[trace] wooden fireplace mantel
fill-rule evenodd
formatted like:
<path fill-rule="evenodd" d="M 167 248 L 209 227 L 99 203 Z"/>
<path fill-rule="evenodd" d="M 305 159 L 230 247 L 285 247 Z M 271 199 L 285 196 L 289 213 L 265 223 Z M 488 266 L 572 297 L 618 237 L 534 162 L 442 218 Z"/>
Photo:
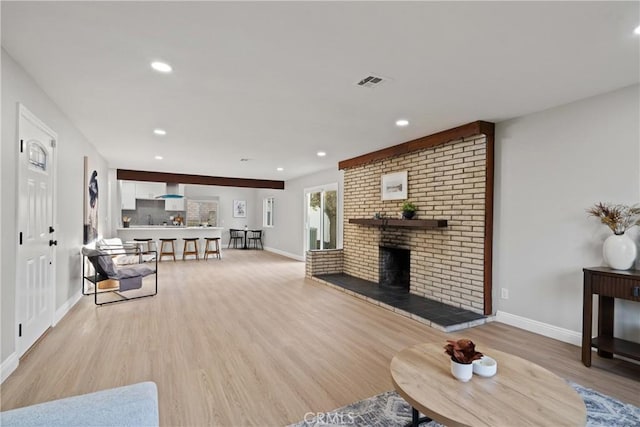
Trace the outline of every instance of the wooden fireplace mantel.
<path fill-rule="evenodd" d="M 348 223 L 366 226 L 391 227 L 422 228 L 445 228 L 449 225 L 446 219 L 425 219 L 424 220 L 416 219 L 406 220 L 408 219 L 391 219 L 387 218 L 379 219 L 357 218 L 348 219 Z"/>

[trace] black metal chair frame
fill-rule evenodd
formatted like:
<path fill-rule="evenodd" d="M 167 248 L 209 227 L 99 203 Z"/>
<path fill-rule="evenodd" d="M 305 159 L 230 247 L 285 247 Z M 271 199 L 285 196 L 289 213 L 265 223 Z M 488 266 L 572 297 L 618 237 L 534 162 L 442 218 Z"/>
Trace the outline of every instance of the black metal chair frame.
<path fill-rule="evenodd" d="M 237 242 L 240 241 L 241 243 L 241 248 L 245 247 L 244 246 L 244 231 L 237 229 L 231 229 L 229 230 L 230 236 L 227 249 L 231 247 L 232 240 L 233 242 L 233 249 L 237 248 Z"/>
<path fill-rule="evenodd" d="M 247 247 L 251 248 L 251 243 L 253 240 L 253 246 L 256 250 L 257 248 L 257 244 L 259 241 L 262 250 L 264 250 L 264 248 L 262 240 L 262 236 L 263 230 L 249 230 L 249 233 L 251 233 L 247 239 L 248 243 Z"/>
<path fill-rule="evenodd" d="M 102 247 L 101 251 L 105 253 L 90 256 L 83 254 L 82 267 L 82 291 L 83 295 L 94 295 L 94 304 L 100 306 L 120 302 L 155 296 L 158 292 L 158 280 L 157 276 L 158 266 L 157 251 L 148 251 L 142 252 L 137 244 L 135 247 L 125 247 L 123 253 L 123 248 L 119 248 L 116 252 L 111 251 Z M 154 292 L 149 294 L 132 297 L 127 297 L 120 292 L 125 292 L 116 289 L 110 290 L 99 291 L 97 283 L 108 280 L 114 280 L 119 281 L 119 278 L 110 277 L 99 264 L 98 257 L 111 257 L 122 254 L 133 255 L 141 256 L 147 254 L 155 254 L 154 261 L 154 272 L 152 273 L 155 277 Z M 117 295 L 121 299 L 103 302 L 98 302 L 98 293 L 111 293 Z M 93 291 L 87 292 L 85 288 L 85 280 L 93 283 L 94 287 Z M 87 260 L 91 268 L 87 269 Z"/>

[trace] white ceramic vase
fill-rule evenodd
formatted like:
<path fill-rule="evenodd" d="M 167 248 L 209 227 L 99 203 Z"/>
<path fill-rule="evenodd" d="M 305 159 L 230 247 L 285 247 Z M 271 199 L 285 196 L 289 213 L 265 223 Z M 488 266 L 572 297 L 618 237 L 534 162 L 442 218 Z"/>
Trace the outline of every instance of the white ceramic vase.
<path fill-rule="evenodd" d="M 473 374 L 473 364 L 462 364 L 457 362 L 452 359 L 451 362 L 451 372 L 454 377 L 463 382 L 467 382 L 472 378 Z"/>
<path fill-rule="evenodd" d="M 637 249 L 634 241 L 624 234 L 620 235 L 612 235 L 606 239 L 603 245 L 603 255 L 605 263 L 612 269 L 621 270 L 626 270 L 632 267 L 637 255 Z"/>

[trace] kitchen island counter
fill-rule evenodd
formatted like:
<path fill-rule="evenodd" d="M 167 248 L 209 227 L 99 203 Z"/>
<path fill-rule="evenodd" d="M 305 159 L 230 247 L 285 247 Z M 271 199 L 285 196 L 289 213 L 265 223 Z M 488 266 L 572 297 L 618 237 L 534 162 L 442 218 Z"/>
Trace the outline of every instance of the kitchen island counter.
<path fill-rule="evenodd" d="M 132 241 L 136 238 L 140 239 L 151 238 L 156 242 L 158 251 L 160 251 L 160 244 L 159 239 L 164 238 L 176 238 L 175 244 L 176 256 L 177 259 L 182 257 L 184 244 L 182 238 L 199 238 L 198 247 L 201 255 L 204 251 L 205 242 L 203 238 L 210 237 L 217 237 L 221 238 L 224 227 L 193 227 L 156 225 L 158 226 L 132 226 L 127 228 L 121 227 L 116 229 L 117 235 L 123 242 L 128 241 Z M 165 262 L 170 258 L 164 257 Z M 222 250 L 222 242 L 220 242 L 220 247 Z"/>
<path fill-rule="evenodd" d="M 120 227 L 116 228 L 117 231 L 132 230 L 158 229 L 195 229 L 204 230 L 202 229 L 209 230 L 224 230 L 224 227 L 197 226 L 185 226 L 163 225 L 133 225 L 129 227 Z"/>

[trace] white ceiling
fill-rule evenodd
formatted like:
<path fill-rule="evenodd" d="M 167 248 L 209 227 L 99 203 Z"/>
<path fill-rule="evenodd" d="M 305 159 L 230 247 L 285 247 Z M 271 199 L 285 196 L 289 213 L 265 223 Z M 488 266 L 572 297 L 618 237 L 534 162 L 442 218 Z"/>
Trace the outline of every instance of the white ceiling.
<path fill-rule="evenodd" d="M 106 158 L 112 167 L 249 178 L 288 179 L 336 166 L 338 161 L 476 120 L 501 121 L 640 82 L 640 38 L 632 33 L 640 23 L 640 2 L 166 2 L 2 2 L 2 46 L 17 60 Z M 354 83 L 373 72 L 392 80 L 375 89 L 359 88 Z M 157 58 L 171 63 L 175 72 L 166 76 L 151 70 L 149 63 Z M 412 122 L 407 128 L 396 128 L 394 121 L 405 117 Z M 152 135 L 156 126 L 168 130 L 165 138 Z M 324 159 L 315 155 L 319 149 L 329 153 Z"/>

